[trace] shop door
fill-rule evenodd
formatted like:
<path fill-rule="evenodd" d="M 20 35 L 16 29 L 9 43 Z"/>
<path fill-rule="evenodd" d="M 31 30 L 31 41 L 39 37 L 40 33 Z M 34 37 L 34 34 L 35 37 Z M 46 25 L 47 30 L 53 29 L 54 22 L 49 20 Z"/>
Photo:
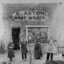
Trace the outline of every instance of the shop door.
<path fill-rule="evenodd" d="M 15 50 L 18 50 L 19 48 L 19 38 L 20 28 L 12 28 L 12 36 L 14 47 Z"/>

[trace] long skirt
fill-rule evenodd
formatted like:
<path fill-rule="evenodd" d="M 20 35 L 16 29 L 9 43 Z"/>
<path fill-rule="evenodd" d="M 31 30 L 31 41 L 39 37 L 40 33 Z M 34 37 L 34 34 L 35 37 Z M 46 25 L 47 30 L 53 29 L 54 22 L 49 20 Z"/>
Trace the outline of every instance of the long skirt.
<path fill-rule="evenodd" d="M 35 59 L 40 59 L 42 56 L 42 51 L 41 50 L 39 51 L 40 50 L 35 50 L 34 55 Z"/>
<path fill-rule="evenodd" d="M 14 52 L 14 50 L 12 49 L 8 49 L 8 58 L 10 58 L 13 57 L 11 58 L 15 57 Z"/>

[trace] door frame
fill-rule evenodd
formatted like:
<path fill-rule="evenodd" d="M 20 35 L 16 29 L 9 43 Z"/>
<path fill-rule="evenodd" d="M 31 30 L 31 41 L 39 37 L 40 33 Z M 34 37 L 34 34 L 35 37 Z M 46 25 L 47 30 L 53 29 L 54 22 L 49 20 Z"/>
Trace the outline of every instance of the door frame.
<path fill-rule="evenodd" d="M 20 30 L 22 28 L 18 27 L 12 27 L 11 29 L 11 33 L 12 37 L 13 37 L 12 32 L 12 30 L 18 28 Z M 20 32 L 19 30 L 19 34 L 20 36 Z M 20 42 L 20 38 L 19 36 L 19 40 Z M 13 38 L 12 39 L 13 42 Z"/>

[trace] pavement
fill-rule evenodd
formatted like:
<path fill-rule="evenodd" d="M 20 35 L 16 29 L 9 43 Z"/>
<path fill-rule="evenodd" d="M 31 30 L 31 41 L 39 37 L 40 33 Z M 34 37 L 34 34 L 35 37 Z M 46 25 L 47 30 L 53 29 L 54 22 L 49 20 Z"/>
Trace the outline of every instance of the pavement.
<path fill-rule="evenodd" d="M 14 64 L 45 64 L 46 60 L 45 62 L 46 58 L 46 53 L 45 55 L 44 53 L 42 58 L 37 60 L 35 59 L 34 58 L 32 53 L 32 61 L 30 61 L 30 54 L 28 52 L 27 59 L 26 61 L 22 60 L 21 53 L 18 49 L 16 52 L 15 50 L 15 59 L 14 57 L 12 62 L 9 61 L 9 58 L 7 58 L 7 52 L 2 54 L 0 54 L 0 64 L 3 64 L 3 62 L 6 62 L 4 64 L 7 63 L 5 64 L 11 64 L 9 63 Z M 57 61 L 58 60 L 64 61 L 64 57 L 62 57 L 62 54 L 56 54 L 55 56 L 54 54 L 53 60 Z"/>

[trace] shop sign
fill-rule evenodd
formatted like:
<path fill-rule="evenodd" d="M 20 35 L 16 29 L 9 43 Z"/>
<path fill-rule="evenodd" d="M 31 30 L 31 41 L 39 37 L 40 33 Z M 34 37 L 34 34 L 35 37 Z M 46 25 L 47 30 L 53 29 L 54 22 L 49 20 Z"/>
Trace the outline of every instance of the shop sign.
<path fill-rule="evenodd" d="M 14 20 L 17 21 L 46 21 L 47 18 L 48 20 L 48 13 L 46 11 L 40 10 L 21 10 L 23 11 L 14 12 L 12 15 Z"/>

